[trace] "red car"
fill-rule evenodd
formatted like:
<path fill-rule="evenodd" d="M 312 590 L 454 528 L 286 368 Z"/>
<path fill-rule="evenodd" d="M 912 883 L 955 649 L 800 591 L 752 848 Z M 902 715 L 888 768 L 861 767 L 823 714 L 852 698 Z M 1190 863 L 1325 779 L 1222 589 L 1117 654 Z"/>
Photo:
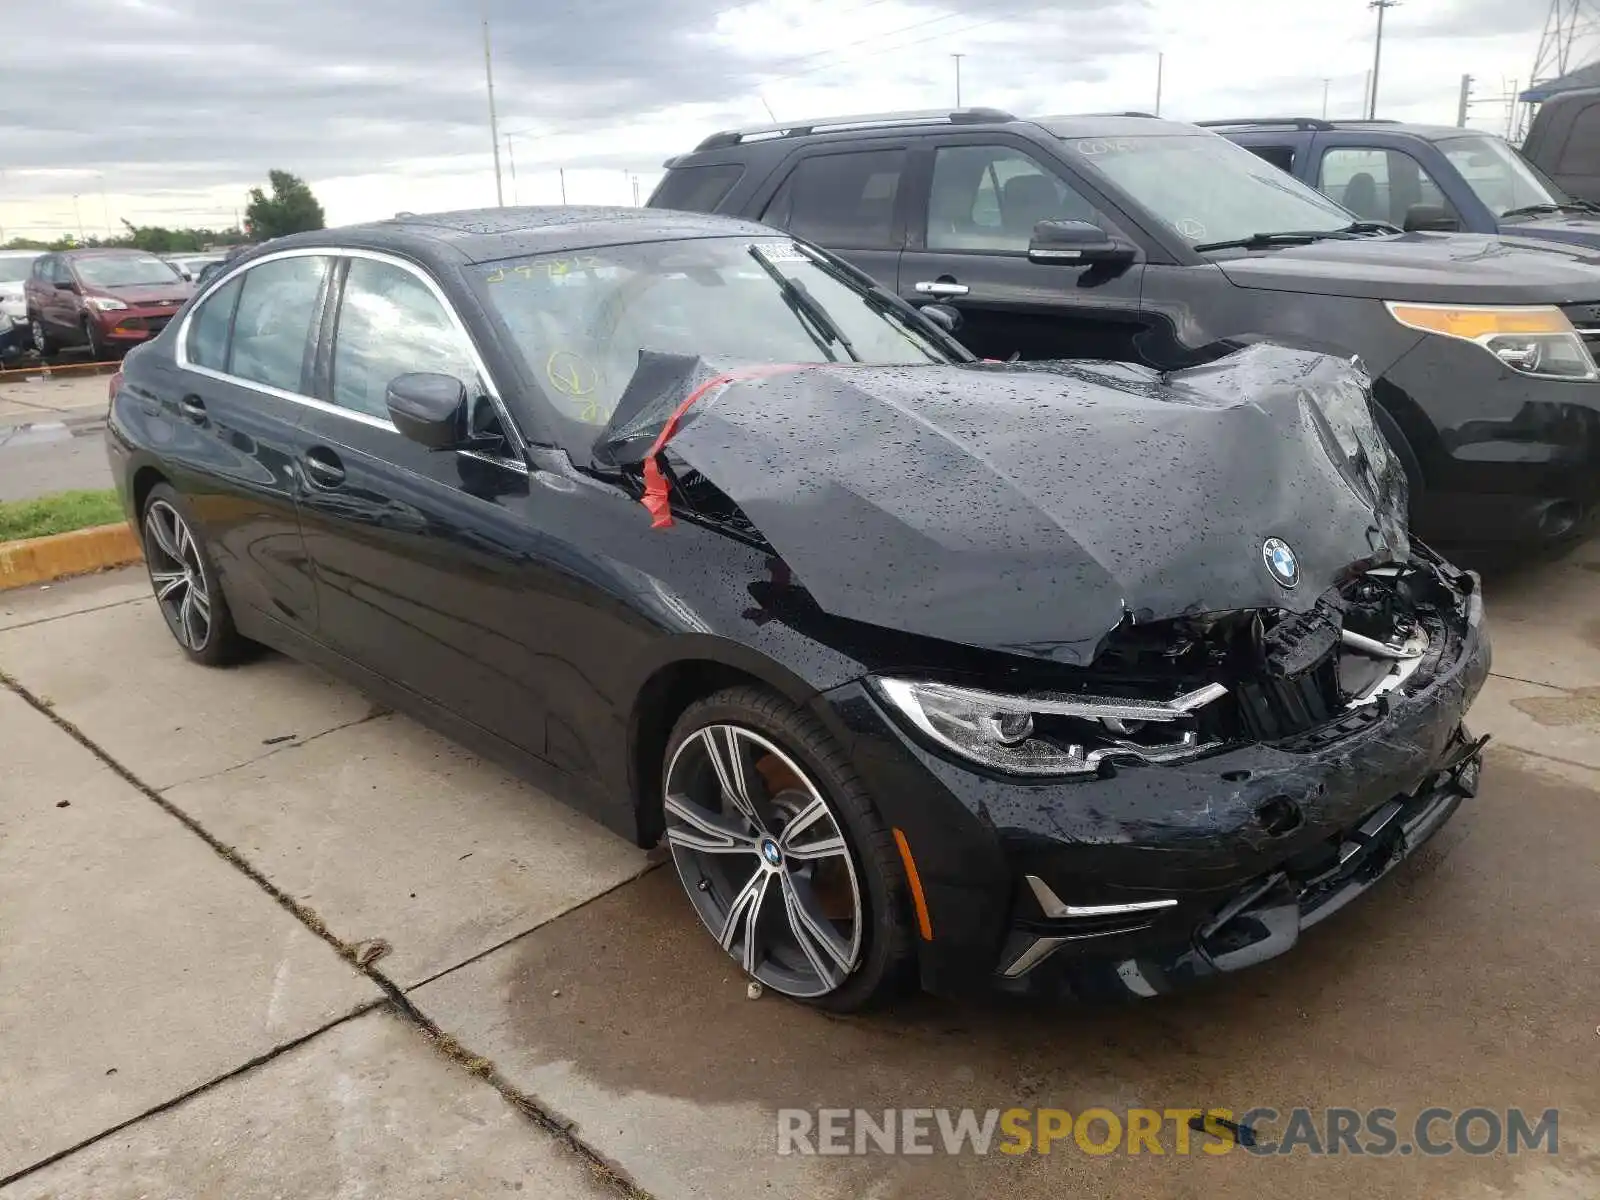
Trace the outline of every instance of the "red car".
<path fill-rule="evenodd" d="M 43 356 L 65 347 L 87 346 L 95 360 L 121 355 L 131 346 L 151 338 L 161 330 L 187 300 L 193 287 L 169 264 L 149 252 L 122 249 L 72 250 L 42 254 L 34 263 L 25 285 L 26 309 L 34 348 Z"/>

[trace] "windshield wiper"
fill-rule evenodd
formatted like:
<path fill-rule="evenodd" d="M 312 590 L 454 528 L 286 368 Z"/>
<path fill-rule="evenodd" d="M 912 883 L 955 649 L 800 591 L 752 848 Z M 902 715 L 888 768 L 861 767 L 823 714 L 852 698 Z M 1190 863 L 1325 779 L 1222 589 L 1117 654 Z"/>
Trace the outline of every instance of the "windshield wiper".
<path fill-rule="evenodd" d="M 1556 203 L 1552 202 L 1520 206 L 1502 212 L 1500 217 L 1509 217 L 1523 215 L 1551 214 L 1563 212 L 1593 213 L 1600 212 L 1600 207 L 1586 201 L 1575 201 L 1566 203 Z"/>
<path fill-rule="evenodd" d="M 1245 249 L 1267 248 L 1277 245 L 1309 244 L 1322 239 L 1348 239 L 1354 235 L 1344 229 L 1322 231 L 1304 231 L 1258 232 L 1243 238 L 1196 244 L 1192 249 L 1202 253 L 1215 250 L 1238 248 Z"/>
<path fill-rule="evenodd" d="M 851 341 L 837 325 L 803 283 L 785 275 L 761 253 L 758 247 L 752 246 L 749 251 L 750 255 L 767 275 L 777 284 L 791 310 L 805 323 L 814 326 L 817 333 L 842 347 L 852 361 L 862 361 Z M 813 338 L 830 361 L 837 361 L 828 352 L 826 344 L 813 334 Z"/>
<path fill-rule="evenodd" d="M 1369 220 L 1359 220 L 1345 227 L 1342 232 L 1358 235 L 1400 234 L 1404 232 L 1401 228 L 1385 221 Z"/>

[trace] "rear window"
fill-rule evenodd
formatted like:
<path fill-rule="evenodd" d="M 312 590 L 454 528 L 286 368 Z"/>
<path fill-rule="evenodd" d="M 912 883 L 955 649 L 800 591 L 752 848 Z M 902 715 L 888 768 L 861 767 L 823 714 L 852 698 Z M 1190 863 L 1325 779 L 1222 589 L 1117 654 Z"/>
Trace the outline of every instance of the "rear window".
<path fill-rule="evenodd" d="M 806 157 L 793 169 L 763 211 L 761 220 L 829 248 L 896 249 L 895 209 L 906 157 L 902 149 L 857 151 Z"/>
<path fill-rule="evenodd" d="M 650 200 L 651 207 L 706 213 L 713 212 L 743 174 L 744 167 L 738 163 L 677 168 L 669 171 Z"/>

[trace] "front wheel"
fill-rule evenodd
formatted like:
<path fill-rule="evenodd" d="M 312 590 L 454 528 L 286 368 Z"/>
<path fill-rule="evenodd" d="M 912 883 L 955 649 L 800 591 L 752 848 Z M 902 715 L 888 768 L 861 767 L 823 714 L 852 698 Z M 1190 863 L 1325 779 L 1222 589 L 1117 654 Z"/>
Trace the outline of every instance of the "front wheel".
<path fill-rule="evenodd" d="M 97 322 L 90 318 L 86 318 L 83 322 L 83 331 L 86 345 L 92 362 L 105 362 L 108 352 Z"/>
<path fill-rule="evenodd" d="M 152 489 L 144 504 L 142 534 L 146 563 L 158 606 L 171 634 L 189 659 L 207 666 L 223 666 L 241 659 L 249 645 L 238 633 L 217 580 L 216 571 L 177 491 L 163 482 Z"/>
<path fill-rule="evenodd" d="M 892 836 L 843 752 L 814 718 L 765 689 L 739 686 L 692 704 L 679 720 L 669 740 L 663 776 L 666 840 L 687 895 L 712 936 L 749 976 L 776 992 L 834 1010 L 851 1011 L 891 997 L 907 982 L 913 957 L 905 879 Z"/>

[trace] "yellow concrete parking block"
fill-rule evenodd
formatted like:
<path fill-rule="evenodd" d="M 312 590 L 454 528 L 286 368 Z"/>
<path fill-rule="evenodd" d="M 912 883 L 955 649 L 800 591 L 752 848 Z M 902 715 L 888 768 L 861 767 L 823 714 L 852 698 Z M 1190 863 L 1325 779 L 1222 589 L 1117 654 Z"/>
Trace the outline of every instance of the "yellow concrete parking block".
<path fill-rule="evenodd" d="M 57 579 L 126 565 L 142 560 L 142 550 L 129 525 L 118 523 L 36 538 L 0 543 L 0 590 L 48 582 Z"/>

